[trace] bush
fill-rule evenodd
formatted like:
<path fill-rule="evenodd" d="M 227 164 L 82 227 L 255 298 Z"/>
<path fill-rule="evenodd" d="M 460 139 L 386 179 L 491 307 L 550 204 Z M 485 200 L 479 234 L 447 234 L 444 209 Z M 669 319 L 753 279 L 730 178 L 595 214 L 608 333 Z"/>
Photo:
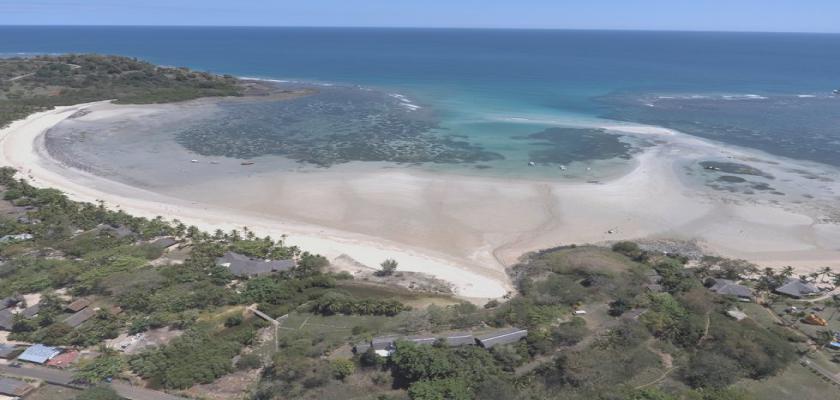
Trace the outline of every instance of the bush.
<path fill-rule="evenodd" d="M 243 319 L 242 315 L 234 315 L 227 318 L 224 325 L 229 328 L 232 327 L 237 326 L 242 324 L 243 320 Z"/>
<path fill-rule="evenodd" d="M 393 259 L 387 259 L 380 264 L 381 269 L 375 274 L 378 276 L 389 276 L 393 274 L 396 270 L 398 266 L 398 262 Z"/>
<path fill-rule="evenodd" d="M 262 361 L 258 354 L 250 353 L 241 356 L 238 361 L 236 365 L 238 369 L 243 370 L 247 370 L 260 368 L 262 365 Z"/>
<path fill-rule="evenodd" d="M 85 389 L 79 395 L 75 397 L 75 400 L 124 400 L 113 389 L 108 386 L 96 386 Z"/>
<path fill-rule="evenodd" d="M 335 359 L 330 364 L 330 368 L 334 377 L 339 380 L 343 380 L 354 373 L 356 367 L 352 360 L 346 359 Z"/>
<path fill-rule="evenodd" d="M 704 352 L 699 352 L 692 357 L 687 368 L 684 368 L 683 377 L 687 384 L 695 388 L 721 388 L 726 387 L 738 380 L 740 376 L 740 371 L 739 367 L 735 361 L 727 357 L 712 353 Z"/>
<path fill-rule="evenodd" d="M 612 249 L 613 251 L 634 259 L 640 256 L 641 250 L 637 243 L 628 241 L 621 241 L 613 244 Z"/>

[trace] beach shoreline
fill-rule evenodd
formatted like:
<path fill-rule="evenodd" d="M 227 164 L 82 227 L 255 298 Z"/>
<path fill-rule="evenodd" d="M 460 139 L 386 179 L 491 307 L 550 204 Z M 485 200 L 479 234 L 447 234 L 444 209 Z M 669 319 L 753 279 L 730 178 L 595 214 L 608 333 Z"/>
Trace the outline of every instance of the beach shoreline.
<path fill-rule="evenodd" d="M 90 202 L 104 201 L 106 205 L 141 217 L 176 219 L 209 231 L 248 228 L 260 236 L 287 237 L 287 243 L 335 259 L 344 256 L 373 269 L 385 258 L 397 259 L 402 270 L 427 273 L 452 285 L 457 296 L 478 301 L 502 297 L 513 288 L 505 270 L 528 252 L 562 245 L 632 240 L 674 239 L 697 242 L 703 250 L 729 257 L 746 259 L 765 267 L 792 266 L 802 274 L 823 267 L 840 268 L 840 251 L 830 245 L 840 237 L 840 228 L 834 224 L 818 224 L 814 217 L 766 204 L 730 204 L 698 195 L 680 181 L 675 160 L 689 150 L 718 153 L 714 146 L 695 138 L 679 144 L 657 145 L 634 156 L 636 165 L 628 174 L 605 182 L 591 183 L 456 176 L 404 169 L 382 169 L 363 172 L 337 167 L 311 173 L 255 174 L 251 177 L 219 179 L 161 193 L 135 187 L 64 166 L 48 155 L 44 143 L 44 133 L 77 111 L 109 105 L 108 101 L 55 108 L 15 122 L 0 132 L 0 165 L 14 167 L 35 186 L 57 188 L 74 200 Z M 677 133 L 663 128 L 611 124 L 602 128 L 643 135 L 670 137 Z M 236 184 L 238 191 L 217 189 Z M 244 202 L 241 193 L 257 194 Z"/>

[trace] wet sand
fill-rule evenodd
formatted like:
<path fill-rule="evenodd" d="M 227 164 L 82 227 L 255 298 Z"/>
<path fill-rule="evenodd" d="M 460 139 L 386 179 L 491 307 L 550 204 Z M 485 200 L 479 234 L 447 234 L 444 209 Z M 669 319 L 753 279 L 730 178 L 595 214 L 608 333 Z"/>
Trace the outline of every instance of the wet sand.
<path fill-rule="evenodd" d="M 535 179 L 493 178 L 424 172 L 415 168 L 356 163 L 323 169 L 294 172 L 257 168 L 245 176 L 228 175 L 152 189 L 133 186 L 61 164 L 45 151 L 43 133 L 80 109 L 88 108 L 94 112 L 81 118 L 93 119 L 122 112 L 136 113 L 138 108 L 99 104 L 65 107 L 41 113 L 14 123 L 0 133 L 0 164 L 12 166 L 38 186 L 59 188 L 75 200 L 89 201 L 104 200 L 108 205 L 139 216 L 175 218 L 208 230 L 248 227 L 259 235 L 288 235 L 287 242 L 334 259 L 344 254 L 373 269 L 385 258 L 395 258 L 403 270 L 424 272 L 451 283 L 459 297 L 485 299 L 503 296 L 512 287 L 504 270 L 526 252 L 565 244 L 595 243 L 625 239 L 644 240 L 669 239 L 696 241 L 704 250 L 729 257 L 742 258 L 770 267 L 792 266 L 802 273 L 827 266 L 840 269 L 840 227 L 832 217 L 829 198 L 811 203 L 764 200 L 743 200 L 686 181 L 685 168 L 687 160 L 707 158 L 755 159 L 754 151 L 727 147 L 657 127 L 619 125 L 604 127 L 646 137 L 659 143 L 636 155 L 632 171 L 618 178 L 595 183 Z M 792 187 L 800 184 L 794 173 L 779 179 L 779 183 Z M 182 168 L 210 168 L 209 161 L 202 159 L 200 164 Z M 767 163 L 781 175 L 783 167 Z M 825 183 L 829 190 L 835 190 L 837 183 Z"/>

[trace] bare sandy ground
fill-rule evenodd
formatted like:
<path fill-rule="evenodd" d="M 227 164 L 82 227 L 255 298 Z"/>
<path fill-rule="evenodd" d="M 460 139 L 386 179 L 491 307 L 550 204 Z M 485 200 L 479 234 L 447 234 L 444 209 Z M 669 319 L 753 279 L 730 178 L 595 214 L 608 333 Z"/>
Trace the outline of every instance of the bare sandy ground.
<path fill-rule="evenodd" d="M 175 218 L 207 230 L 248 228 L 261 235 L 288 235 L 287 242 L 334 259 L 344 254 L 374 269 L 385 258 L 395 258 L 403 270 L 425 272 L 452 283 L 458 296 L 482 300 L 502 296 L 511 288 L 504 270 L 525 252 L 564 244 L 601 242 L 625 239 L 680 239 L 697 241 L 706 250 L 726 256 L 743 258 L 771 268 L 790 265 L 804 272 L 827 266 L 840 269 L 840 225 L 819 222 L 819 211 L 768 203 L 731 201 L 706 194 L 680 180 L 678 163 L 686 154 L 751 158 L 747 150 L 730 149 L 661 128 L 619 125 L 604 128 L 664 139 L 636 157 L 637 167 L 622 177 L 600 184 L 511 179 L 482 178 L 420 172 L 404 168 L 363 170 L 339 167 L 308 173 L 261 172 L 245 177 L 198 182 L 158 193 L 132 187 L 60 165 L 45 153 L 42 133 L 80 109 L 101 107 L 97 104 L 66 107 L 33 115 L 0 131 L 0 164 L 16 168 L 37 186 L 58 188 L 74 199 L 84 201 L 100 200 L 138 216 Z"/>

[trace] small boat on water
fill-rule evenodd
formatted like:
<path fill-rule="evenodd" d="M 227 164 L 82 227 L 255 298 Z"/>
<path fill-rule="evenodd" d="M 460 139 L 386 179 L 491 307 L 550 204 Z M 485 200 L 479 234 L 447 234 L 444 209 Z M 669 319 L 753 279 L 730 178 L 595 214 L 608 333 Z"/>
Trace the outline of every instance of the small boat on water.
<path fill-rule="evenodd" d="M 560 171 L 561 170 L 565 171 L 567 169 L 565 165 L 561 165 L 560 167 Z"/>
<path fill-rule="evenodd" d="M 198 163 L 198 160 L 194 159 L 190 161 L 192 162 L 190 163 Z"/>
<path fill-rule="evenodd" d="M 532 167 L 536 166 L 536 163 L 532 161 L 531 161 L 527 164 Z"/>
<path fill-rule="evenodd" d="M 256 164 L 254 162 L 246 161 L 247 162 L 242 162 L 241 165 L 244 166 L 248 166 Z"/>
<path fill-rule="evenodd" d="M 840 95 L 840 89 L 836 89 L 831 92 L 835 95 Z"/>

